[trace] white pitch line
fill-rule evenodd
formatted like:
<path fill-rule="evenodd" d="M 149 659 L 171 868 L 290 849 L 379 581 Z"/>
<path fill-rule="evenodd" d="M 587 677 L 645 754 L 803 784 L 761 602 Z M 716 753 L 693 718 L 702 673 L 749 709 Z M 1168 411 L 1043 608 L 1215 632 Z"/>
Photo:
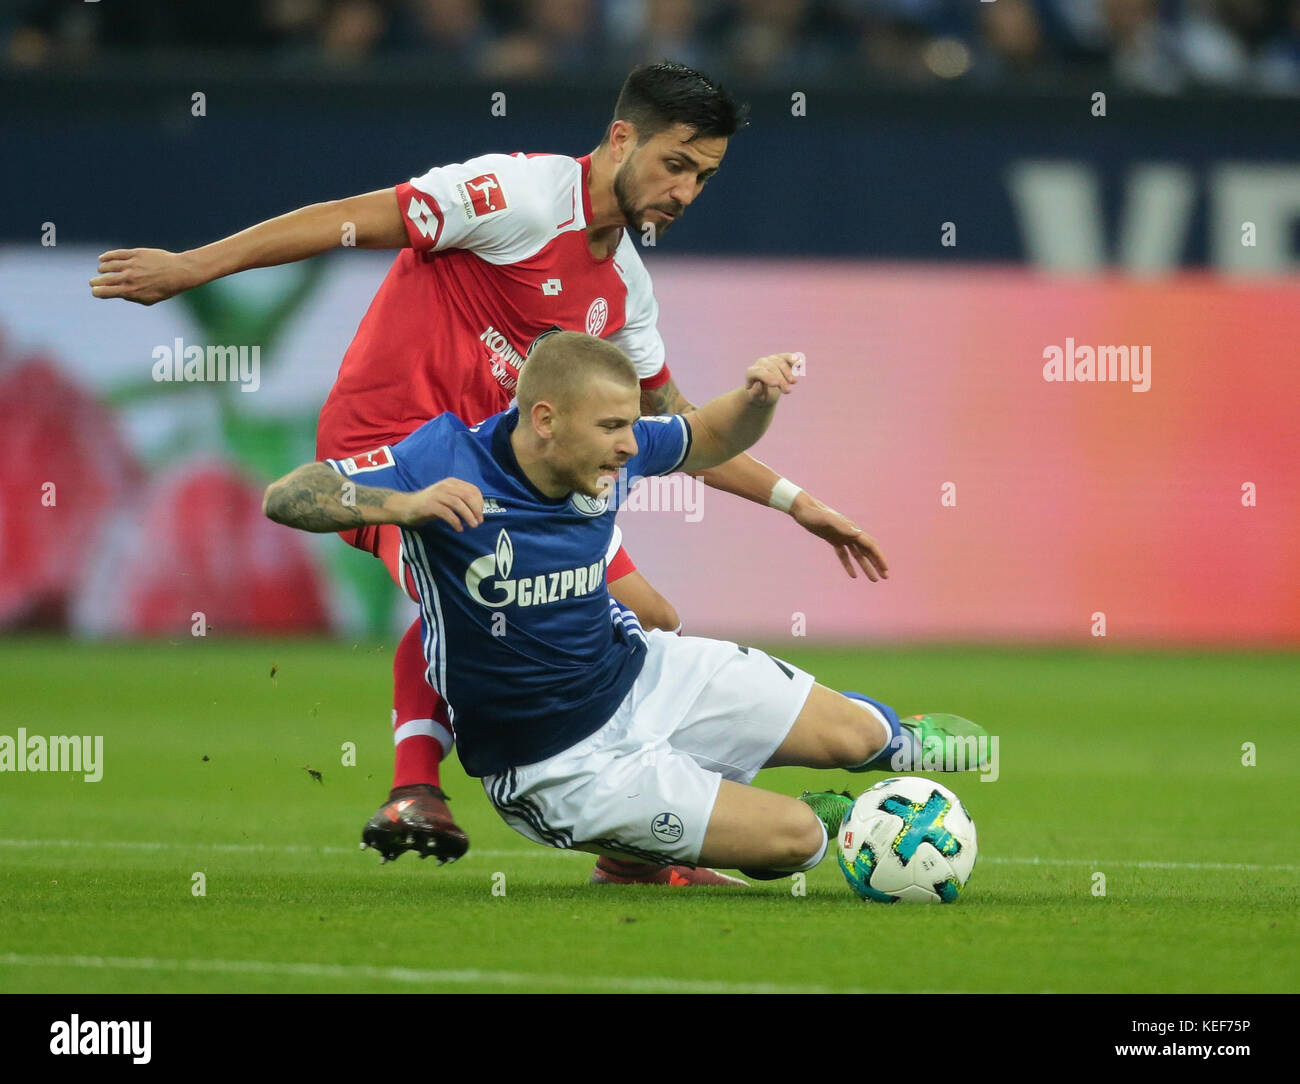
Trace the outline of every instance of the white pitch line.
<path fill-rule="evenodd" d="M 336 980 L 367 980 L 427 986 L 478 984 L 535 989 L 545 987 L 613 992 L 690 994 L 867 993 L 867 989 L 758 983 L 740 983 L 647 976 L 632 977 L 565 975 L 473 969 L 435 970 L 375 966 L 236 960 L 170 959 L 127 957 L 25 955 L 10 953 L 0 955 L 0 967 L 7 966 L 205 973 L 226 973 Z"/>
<path fill-rule="evenodd" d="M 990 856 L 977 859 L 977 865 L 980 861 L 998 864 L 1053 865 L 1079 866 L 1097 869 L 1108 867 L 1215 871 L 1234 870 L 1245 871 L 1300 872 L 1300 865 L 1278 864 L 1263 865 L 1259 864 L 1209 862 L 1182 862 L 1143 860 L 1083 860 L 1079 859 L 1030 857 L 1026 858 Z"/>
<path fill-rule="evenodd" d="M 361 848 L 283 844 L 235 844 L 202 842 L 186 843 L 171 841 L 97 841 L 58 839 L 0 839 L 0 847 L 23 848 L 57 847 L 90 850 L 98 848 L 115 848 L 131 850 L 208 850 L 233 853 L 268 853 L 357 855 Z M 1090 867 L 1218 871 L 1300 872 L 1300 865 L 1138 860 L 1077 859 L 1073 858 L 982 856 L 977 861 L 990 864 L 1001 864 Z M 472 849 L 466 857 L 495 858 L 543 858 L 585 853 L 538 847 L 514 849 Z"/>

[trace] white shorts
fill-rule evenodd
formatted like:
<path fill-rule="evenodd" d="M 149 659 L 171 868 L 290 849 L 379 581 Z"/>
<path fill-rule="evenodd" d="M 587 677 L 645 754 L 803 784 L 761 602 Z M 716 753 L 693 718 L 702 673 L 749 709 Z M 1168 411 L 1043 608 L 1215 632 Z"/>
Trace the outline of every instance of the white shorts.
<path fill-rule="evenodd" d="M 537 843 L 657 863 L 697 864 L 722 779 L 748 784 L 786 738 L 811 690 L 814 677 L 761 651 L 725 641 L 679 636 L 650 630 L 646 660 L 640 675 L 612 718 L 594 734 L 544 761 L 482 778 L 490 802 L 509 825 Z"/>

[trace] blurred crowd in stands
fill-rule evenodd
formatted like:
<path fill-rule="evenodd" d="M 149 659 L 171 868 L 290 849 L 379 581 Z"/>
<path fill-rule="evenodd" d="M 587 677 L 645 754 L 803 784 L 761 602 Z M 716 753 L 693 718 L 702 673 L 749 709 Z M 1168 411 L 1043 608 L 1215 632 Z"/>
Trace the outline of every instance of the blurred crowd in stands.
<path fill-rule="evenodd" d="M 149 63 L 217 53 L 286 73 L 370 68 L 506 81 L 620 76 L 637 63 L 666 57 L 699 67 L 720 80 L 750 87 L 850 86 L 863 82 L 921 85 L 955 81 L 990 86 L 1049 87 L 1081 79 L 1159 95 L 1206 87 L 1273 94 L 1300 94 L 1300 0 L 11 0 L 0 12 L 7 70 L 65 69 L 129 56 Z"/>

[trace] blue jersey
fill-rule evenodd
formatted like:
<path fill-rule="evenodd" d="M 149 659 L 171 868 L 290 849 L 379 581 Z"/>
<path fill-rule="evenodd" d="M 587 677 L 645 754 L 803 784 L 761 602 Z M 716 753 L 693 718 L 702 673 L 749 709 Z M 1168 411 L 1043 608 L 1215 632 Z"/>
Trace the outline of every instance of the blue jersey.
<path fill-rule="evenodd" d="M 608 721 L 631 688 L 644 662 L 647 641 L 634 614 L 608 595 L 605 558 L 614 530 L 615 503 L 578 494 L 556 499 L 546 497 L 528 481 L 513 452 L 509 437 L 519 419 L 517 407 L 469 428 L 451 413 L 438 416 L 397 444 L 354 458 L 325 461 L 360 484 L 411 492 L 452 477 L 477 485 L 485 500 L 483 525 L 458 532 L 438 519 L 403 531 L 403 555 L 418 585 L 429 681 L 451 708 L 462 764 L 471 775 L 484 776 L 548 758 L 595 732 Z M 625 466 L 628 479 L 673 472 L 684 462 L 692 442 L 689 424 L 680 415 L 638 419 L 633 428 L 639 452 Z"/>

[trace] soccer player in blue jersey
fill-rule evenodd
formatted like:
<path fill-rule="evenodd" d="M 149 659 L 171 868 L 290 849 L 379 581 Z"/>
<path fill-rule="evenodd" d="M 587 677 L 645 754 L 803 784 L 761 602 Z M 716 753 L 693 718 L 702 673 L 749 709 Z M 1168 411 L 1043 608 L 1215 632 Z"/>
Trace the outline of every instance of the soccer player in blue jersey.
<path fill-rule="evenodd" d="M 780 397 L 795 386 L 795 354 L 765 356 L 748 369 L 744 385 L 687 414 L 641 418 L 637 371 L 617 346 L 592 336 L 563 331 L 539 343 L 520 372 L 516 406 L 469 428 L 449 413 L 431 420 L 402 441 L 359 456 L 304 465 L 267 488 L 263 510 L 276 522 L 325 533 L 374 523 L 401 526 L 403 553 L 417 580 L 429 681 L 450 706 L 463 766 L 482 781 L 490 800 L 507 824 L 538 843 L 661 864 L 721 866 L 764 878 L 810 868 L 821 859 L 852 799 L 827 793 L 800 800 L 748 786 L 760 768 L 790 765 L 867 770 L 916 755 L 934 736 L 983 734 L 975 724 L 949 716 L 898 717 L 891 707 L 859 694 L 841 694 L 815 683 L 812 676 L 762 652 L 723 641 L 643 631 L 634 614 L 608 595 L 604 564 L 614 525 L 620 471 L 630 478 L 711 468 L 745 451 L 766 431 Z"/>

